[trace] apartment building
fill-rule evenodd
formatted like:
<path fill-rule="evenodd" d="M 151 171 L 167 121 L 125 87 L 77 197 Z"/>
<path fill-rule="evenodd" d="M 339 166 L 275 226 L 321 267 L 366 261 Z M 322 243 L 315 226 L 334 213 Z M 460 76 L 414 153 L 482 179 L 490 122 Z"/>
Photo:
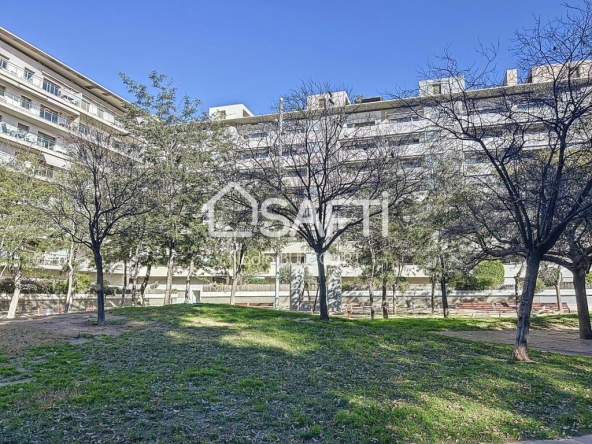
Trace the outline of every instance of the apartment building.
<path fill-rule="evenodd" d="M 53 178 L 54 171 L 65 166 L 67 162 L 67 149 L 60 135 L 71 125 L 77 125 L 83 122 L 87 125 L 97 124 L 104 125 L 117 129 L 121 127 L 117 117 L 123 112 L 123 99 L 79 72 L 6 30 L 0 27 L 0 161 L 8 162 L 20 153 L 26 152 L 39 157 L 46 166 L 38 171 L 39 176 Z"/>
<path fill-rule="evenodd" d="M 345 91 L 335 91 L 310 95 L 303 100 L 304 110 L 255 116 L 242 103 L 209 108 L 210 118 L 223 122 L 244 152 L 242 157 L 245 162 L 263 162 L 268 158 L 280 156 L 295 156 L 294 146 L 305 154 L 304 144 L 314 144 L 314 137 L 303 136 L 302 143 L 295 142 L 294 133 L 299 131 L 297 120 L 306 118 L 317 110 L 319 119 L 334 106 L 336 113 L 347 113 L 338 137 L 342 149 L 365 149 L 377 143 L 387 144 L 387 148 L 404 152 L 404 165 L 410 169 L 427 167 L 430 157 L 438 153 L 431 148 L 440 145 L 440 150 L 454 150 L 458 155 L 460 170 L 467 180 L 492 173 L 492 166 L 476 142 L 449 138 L 435 125 L 433 113 L 438 111 L 432 104 L 432 98 L 443 95 L 447 97 L 460 96 L 466 92 L 464 76 L 419 81 L 416 97 L 384 101 L 381 97 L 359 98 L 355 101 L 351 100 Z M 502 147 L 504 143 L 504 115 L 512 110 L 515 114 L 527 116 L 525 109 L 542 85 L 562 75 L 563 65 L 535 66 L 521 84 L 516 69 L 507 70 L 502 85 L 494 88 L 470 91 L 466 116 L 477 120 L 484 133 L 483 137 L 494 141 Z M 288 263 L 307 267 L 312 275 L 317 275 L 316 257 L 304 242 L 292 243 L 286 248 Z M 549 136 L 544 128 L 532 124 L 523 136 L 523 149 L 535 151 L 548 146 Z M 360 275 L 361 269 L 351 266 L 341 258 L 336 257 L 325 263 L 330 266 L 342 266 L 344 279 L 354 279 Z M 417 267 L 409 263 L 403 273 L 409 283 L 424 284 L 429 278 Z M 589 85 L 592 62 L 587 61 L 580 64 L 573 78 L 582 85 Z M 507 284 L 511 284 L 516 271 L 506 266 Z M 278 147 L 287 136 L 291 141 L 278 152 Z M 565 281 L 571 281 L 571 274 L 565 269 Z M 286 169 L 287 177 L 292 170 Z"/>
<path fill-rule="evenodd" d="M 89 124 L 106 125 L 116 130 L 121 129 L 118 116 L 123 113 L 125 100 L 79 72 L 6 30 L 0 27 L 0 161 L 8 162 L 20 153 L 26 152 L 37 156 L 44 161 L 45 167 L 37 173 L 42 177 L 51 178 L 56 170 L 67 165 L 67 149 L 60 135 L 71 124 Z M 400 101 L 375 97 L 353 100 L 343 90 L 306 98 L 306 106 L 311 109 L 343 105 L 353 110 L 343 128 L 344 148 L 354 137 L 370 140 L 376 136 L 386 137 L 393 146 L 407 148 L 408 155 L 407 166 L 413 168 L 423 165 L 425 147 L 439 142 L 441 134 L 430 127 L 420 113 L 413 112 Z M 269 135 L 261 129 L 261 123 L 283 120 L 290 121 L 290 113 L 261 115 L 255 115 L 242 103 L 209 108 L 210 118 L 222 121 L 237 135 L 247 141 L 252 149 L 244 155 L 264 158 L 270 155 L 270 148 L 265 142 Z M 317 275 L 316 256 L 303 242 L 294 242 L 285 247 L 281 259 L 281 265 L 307 267 L 312 275 Z M 427 80 L 419 83 L 417 103 L 421 108 L 422 97 L 460 92 L 464 89 L 464 80 L 460 78 Z M 525 84 L 519 84 L 516 69 L 507 71 L 502 89 L 516 91 L 549 80 L 549 70 L 545 67 L 533 68 Z M 468 173 L 488 171 L 489 166 L 474 145 L 468 142 L 455 146 L 463 156 L 462 168 Z M 481 103 L 477 112 L 495 126 L 496 108 L 488 105 L 488 98 L 495 97 L 499 90 L 480 91 Z M 360 275 L 361 270 L 335 254 L 326 264 L 342 266 L 344 280 L 352 280 Z M 42 265 L 56 272 L 61 269 L 65 258 L 65 251 L 44 257 Z M 428 277 L 416 266 L 409 264 L 403 272 L 410 283 L 425 283 Z M 112 284 L 121 285 L 123 266 L 116 266 L 106 271 L 106 277 Z M 166 270 L 163 266 L 152 270 L 151 282 L 160 286 L 164 285 Z M 181 269 L 174 279 L 174 285 L 181 290 L 185 284 L 185 272 Z M 205 282 L 215 277 L 204 269 L 197 273 L 196 282 Z M 269 283 L 275 276 L 274 261 L 270 261 L 270 269 L 260 277 Z M 544 142 L 544 136 L 533 134 L 533 147 Z M 515 273 L 507 272 L 509 284 Z M 422 113 L 431 113 L 429 107 L 424 107 Z M 357 140 L 358 147 L 366 142 Z"/>

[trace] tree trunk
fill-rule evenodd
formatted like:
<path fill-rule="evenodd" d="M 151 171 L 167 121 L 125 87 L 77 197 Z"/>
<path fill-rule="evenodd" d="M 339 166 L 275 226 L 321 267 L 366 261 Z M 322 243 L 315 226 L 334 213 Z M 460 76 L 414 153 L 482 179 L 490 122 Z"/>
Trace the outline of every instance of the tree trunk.
<path fill-rule="evenodd" d="M 151 272 L 152 264 L 153 263 L 149 262 L 146 268 L 146 272 L 141 285 L 140 289 L 139 298 L 138 302 L 140 306 L 143 306 L 145 301 L 145 294 L 148 284 L 150 277 Z"/>
<path fill-rule="evenodd" d="M 449 315 L 449 310 L 447 294 L 447 280 L 443 275 L 440 279 L 440 283 L 442 295 L 442 302 L 443 314 L 446 319 Z"/>
<path fill-rule="evenodd" d="M 436 282 L 436 278 L 437 277 L 433 276 L 431 278 L 431 311 L 433 315 L 435 312 L 435 296 Z"/>
<path fill-rule="evenodd" d="M 524 267 L 524 262 L 521 262 L 520 266 L 517 273 L 514 278 L 514 292 L 516 309 L 517 315 L 519 310 L 520 290 L 520 277 L 522 273 L 522 271 Z"/>
<path fill-rule="evenodd" d="M 237 262 L 238 262 L 236 257 L 237 253 L 236 248 L 237 250 L 236 243 L 233 248 L 233 259 L 232 280 L 231 285 L 230 302 L 229 300 L 230 305 L 235 305 L 236 301 L 236 290 L 238 275 L 238 266 Z"/>
<path fill-rule="evenodd" d="M 189 303 L 190 301 L 191 287 L 191 278 L 193 273 L 194 265 L 194 261 L 195 260 L 191 259 L 189 265 L 189 267 L 186 278 L 185 299 L 185 303 Z"/>
<path fill-rule="evenodd" d="M 138 298 L 138 279 L 140 263 L 139 260 L 139 244 L 136 248 L 133 264 L 130 277 L 131 289 L 131 305 L 134 306 L 136 305 Z"/>
<path fill-rule="evenodd" d="M 238 283 L 239 276 L 238 275 L 238 271 L 235 271 L 233 274 L 231 285 L 230 301 L 230 305 L 235 305 L 236 303 L 236 291 Z"/>
<path fill-rule="evenodd" d="M 555 282 L 556 299 L 557 303 L 557 308 L 560 313 L 562 312 L 562 300 L 561 289 L 562 277 L 561 268 L 559 265 L 557 268 L 557 274 Z"/>
<path fill-rule="evenodd" d="M 395 283 L 393 283 L 393 298 L 392 296 L 393 302 L 393 306 L 392 310 L 393 314 L 396 314 L 396 302 L 397 304 L 396 296 L 397 284 Z"/>
<path fill-rule="evenodd" d="M 68 256 L 68 260 L 67 265 L 68 269 L 67 278 L 67 291 L 66 300 L 64 308 L 64 313 L 69 313 L 72 306 L 73 297 L 75 286 L 75 273 L 73 265 L 74 254 L 75 248 L 73 243 L 71 243 Z"/>
<path fill-rule="evenodd" d="M 526 265 L 526 269 L 523 288 L 520 299 L 520 303 L 518 309 L 518 315 L 517 330 L 513 354 L 514 361 L 530 361 L 528 353 L 527 340 L 529 332 L 532 306 L 541 259 L 539 252 L 533 252 L 528 255 Z"/>
<path fill-rule="evenodd" d="M 174 266 L 175 252 L 174 248 L 169 248 L 169 251 L 167 263 L 167 275 L 165 292 L 164 305 L 171 305 L 172 282 L 173 280 Z"/>
<path fill-rule="evenodd" d="M 575 295 L 577 306 L 579 325 L 580 339 L 584 339 L 588 340 L 592 339 L 592 330 L 586 292 L 586 274 L 585 270 L 571 270 L 573 274 L 573 283 L 575 291 Z"/>
<path fill-rule="evenodd" d="M 121 304 L 120 302 L 121 307 L 124 307 L 126 291 L 128 287 L 128 264 L 127 260 L 123 260 L 123 282 L 122 291 Z"/>
<path fill-rule="evenodd" d="M 514 293 L 516 310 L 517 314 L 519 311 L 520 292 L 519 283 L 519 276 L 515 277 L 514 289 Z"/>
<path fill-rule="evenodd" d="M 97 322 L 99 326 L 104 326 L 105 322 L 104 295 L 104 288 L 103 265 L 103 261 L 101 253 L 99 247 L 96 247 L 93 253 L 95 262 L 96 271 L 97 275 L 96 280 L 97 308 Z"/>
<path fill-rule="evenodd" d="M 327 301 L 326 271 L 325 269 L 324 258 L 322 253 L 317 253 L 317 262 L 319 278 L 319 298 L 320 320 L 329 320 Z"/>
<path fill-rule="evenodd" d="M 383 319 L 388 319 L 388 313 L 387 292 L 387 282 L 386 277 L 383 277 L 382 284 L 382 300 L 381 302 Z"/>
<path fill-rule="evenodd" d="M 9 308 L 7 316 L 8 319 L 14 319 L 17 311 L 21 290 L 22 269 L 20 265 L 15 265 L 13 269 L 13 275 L 14 289 Z"/>
<path fill-rule="evenodd" d="M 372 285 L 372 281 L 370 281 L 368 285 L 369 298 L 370 308 L 370 312 L 371 320 L 374 320 L 375 318 L 375 312 L 373 302 L 374 304 L 374 299 Z"/>

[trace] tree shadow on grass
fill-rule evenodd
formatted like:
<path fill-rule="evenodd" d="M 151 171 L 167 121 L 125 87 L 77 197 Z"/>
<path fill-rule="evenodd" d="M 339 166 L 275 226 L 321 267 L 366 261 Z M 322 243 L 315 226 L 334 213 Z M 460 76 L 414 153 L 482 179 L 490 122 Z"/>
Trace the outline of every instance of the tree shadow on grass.
<path fill-rule="evenodd" d="M 101 337 L 84 344 L 37 349 L 31 352 L 33 381 L 23 386 L 0 388 L 0 434 L 6 442 L 345 442 L 501 442 L 522 436 L 552 437 L 567 433 L 585 431 L 592 422 L 589 407 L 591 374 L 583 358 L 535 354 L 539 364 L 520 365 L 509 362 L 510 348 L 453 339 L 411 330 L 405 332 L 343 321 L 326 323 L 316 320 L 300 322 L 306 315 L 223 306 L 189 306 L 119 311 L 151 322 L 118 338 Z"/>

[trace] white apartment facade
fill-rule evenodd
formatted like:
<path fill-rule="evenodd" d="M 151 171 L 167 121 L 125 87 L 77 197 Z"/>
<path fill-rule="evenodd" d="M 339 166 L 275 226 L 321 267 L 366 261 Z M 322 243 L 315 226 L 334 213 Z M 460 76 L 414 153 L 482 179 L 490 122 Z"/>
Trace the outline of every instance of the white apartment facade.
<path fill-rule="evenodd" d="M 405 146 L 408 168 L 421 168 L 431 147 L 439 143 L 460 153 L 462 173 L 467 177 L 492 174 L 492 167 L 475 142 L 454 140 L 445 140 L 441 132 L 430 123 L 430 113 L 435 112 L 421 99 L 442 94 L 453 95 L 466 90 L 463 77 L 419 81 L 417 98 L 410 98 L 415 104 L 412 109 L 408 102 L 400 99 L 384 100 L 380 97 L 360 99 L 353 104 L 345 91 L 334 91 L 330 93 L 311 95 L 306 98 L 306 111 L 334 106 L 352 108 L 339 137 L 343 147 L 355 137 L 367 139 L 382 138 L 390 141 L 393 147 Z M 277 134 L 272 137 L 266 132 L 268 128 L 274 128 L 273 122 L 283 119 L 287 121 L 298 118 L 299 113 L 279 113 L 257 116 L 252 114 L 243 103 L 209 108 L 209 118 L 224 122 L 245 151 L 243 159 L 265 159 L 279 154 L 274 146 Z M 525 83 L 519 84 L 517 69 L 507 70 L 501 87 L 478 91 L 478 98 L 475 112 L 484 125 L 492 128 L 491 137 L 497 137 L 495 129 L 503 124 L 498 111 L 492 103 L 494 98 L 508 94 L 519 94 L 542 83 L 552 80 L 560 66 L 533 67 Z M 315 253 L 303 242 L 293 242 L 286 247 L 282 255 L 282 264 L 307 267 L 313 277 L 318 274 Z M 362 270 L 341 257 L 335 256 L 325 262 L 330 266 L 341 266 L 344 280 L 351 280 L 360 276 Z M 429 277 L 417 266 L 410 264 L 405 266 L 403 275 L 410 284 L 426 284 Z M 536 150 L 546 146 L 547 135 L 542 131 L 525 136 L 525 150 Z M 518 266 L 511 264 L 506 266 L 506 285 L 513 285 Z M 583 62 L 581 77 L 589 80 L 592 62 Z M 571 282 L 571 272 L 563 269 L 564 281 Z M 264 277 L 273 278 L 274 269 L 273 265 Z"/>
<path fill-rule="evenodd" d="M 39 171 L 40 176 L 51 178 L 55 170 L 63 167 L 67 164 L 66 148 L 60 135 L 68 125 L 81 123 L 107 125 L 116 129 L 121 128 L 117 118 L 123 111 L 124 100 L 104 87 L 3 28 L 0 27 L 0 161 L 9 161 L 20 153 L 26 152 L 38 157 L 45 162 L 45 168 Z"/>
<path fill-rule="evenodd" d="M 0 161 L 8 162 L 21 152 L 32 153 L 45 161 L 45 169 L 39 172 L 40 176 L 51 178 L 55 170 L 67 166 L 67 150 L 59 135 L 69 125 L 87 121 L 109 126 L 116 130 L 122 129 L 118 119 L 124 111 L 125 100 L 89 78 L 6 30 L 0 27 Z M 427 123 L 394 100 L 383 100 L 378 97 L 365 99 L 355 104 L 356 112 L 343 130 L 345 135 L 363 126 L 369 137 L 374 133 L 387 134 L 420 153 L 426 145 L 434 142 L 440 135 L 427 129 Z M 261 147 L 261 136 L 257 134 L 257 124 L 268 119 L 278 119 L 278 114 L 255 116 L 243 103 L 210 108 L 209 113 L 212 118 L 220 120 L 238 132 L 252 131 L 250 138 L 254 146 Z M 317 275 L 316 260 L 310 249 L 302 242 L 293 242 L 286 247 L 282 255 L 282 265 L 307 266 L 312 275 Z M 462 89 L 462 79 L 420 81 L 419 96 L 446 93 L 452 88 Z M 325 106 L 329 100 L 341 105 L 351 104 L 350 99 L 344 91 L 337 91 L 330 97 L 309 97 L 308 107 Z M 483 162 L 475 153 L 475 148 L 468 144 L 458 147 L 465 155 L 465 167 L 469 169 L 477 167 Z M 64 252 L 45 256 L 43 266 L 58 273 L 66 257 Z M 428 278 L 419 268 L 411 264 L 403 272 L 410 283 L 425 283 Z M 361 269 L 348 265 L 336 257 L 327 265 L 342 265 L 344 280 L 351 280 L 360 275 Z M 116 285 L 121 285 L 123 266 L 116 266 L 106 271 L 106 279 Z M 156 267 L 151 273 L 151 282 L 162 287 L 166 277 L 166 267 Z M 506 72 L 505 88 L 519 87 L 516 70 Z M 204 270 L 196 272 L 195 283 L 204 283 L 216 277 Z M 176 288 L 183 289 L 185 285 L 185 270 L 178 270 L 173 283 Z M 534 69 L 529 81 L 533 83 L 545 81 L 544 71 Z M 272 281 L 275 275 L 275 265 L 271 260 L 269 270 L 260 276 L 268 282 Z M 507 270 L 508 284 L 512 283 L 513 271 Z M 412 155 L 409 160 L 412 168 L 415 161 Z M 267 155 L 263 149 L 260 156 Z"/>

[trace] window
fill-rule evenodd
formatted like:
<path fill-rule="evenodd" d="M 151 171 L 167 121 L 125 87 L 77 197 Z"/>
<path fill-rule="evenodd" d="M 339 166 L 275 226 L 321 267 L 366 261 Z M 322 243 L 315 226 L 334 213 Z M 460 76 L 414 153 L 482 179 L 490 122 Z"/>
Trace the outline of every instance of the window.
<path fill-rule="evenodd" d="M 5 90 L 6 90 L 5 86 L 1 85 L 0 86 L 0 96 L 4 96 L 5 94 Z"/>
<path fill-rule="evenodd" d="M 412 134 L 410 135 L 399 138 L 396 138 L 392 139 L 389 143 L 389 145 L 396 146 L 401 146 L 406 145 L 417 144 L 421 143 L 421 137 L 416 134 Z"/>
<path fill-rule="evenodd" d="M 29 126 L 19 123 L 18 124 L 18 130 L 24 132 L 29 132 Z"/>
<path fill-rule="evenodd" d="M 87 101 L 83 99 L 81 105 L 82 109 L 88 112 L 90 112 L 90 102 Z"/>
<path fill-rule="evenodd" d="M 424 164 L 424 159 L 421 157 L 417 157 L 413 158 L 409 158 L 401 162 L 401 166 L 404 168 L 419 168 L 423 166 Z"/>
<path fill-rule="evenodd" d="M 246 153 L 242 155 L 243 159 L 258 159 L 267 158 L 269 157 L 269 153 L 267 152 L 260 152 L 258 153 Z"/>
<path fill-rule="evenodd" d="M 285 173 L 285 177 L 300 177 L 305 175 L 302 171 L 298 171 L 298 170 L 293 169 L 291 170 L 286 170 Z"/>
<path fill-rule="evenodd" d="M 262 138 L 267 136 L 267 133 L 265 132 L 255 132 L 257 133 L 252 133 L 247 137 L 252 138 Z"/>
<path fill-rule="evenodd" d="M 479 114 L 499 114 L 503 112 L 503 110 L 501 107 L 497 107 L 493 107 L 479 108 L 474 110 L 475 114 L 481 115 Z"/>
<path fill-rule="evenodd" d="M 356 148 L 366 151 L 369 149 L 375 149 L 377 146 L 375 142 L 371 141 L 365 141 L 363 140 L 358 143 Z"/>
<path fill-rule="evenodd" d="M 441 84 L 439 83 L 434 83 L 432 86 L 432 93 L 438 95 L 442 93 Z"/>
<path fill-rule="evenodd" d="M 7 70 L 8 68 L 8 58 L 2 55 L 0 55 L 0 69 L 4 69 Z"/>
<path fill-rule="evenodd" d="M 319 142 L 308 142 L 307 147 L 307 153 L 316 153 L 320 152 L 321 147 Z M 298 149 L 297 145 L 296 148 L 297 149 Z"/>
<path fill-rule="evenodd" d="M 44 78 L 43 83 L 43 89 L 51 94 L 58 96 L 59 96 L 60 91 L 60 87 L 56 84 Z"/>
<path fill-rule="evenodd" d="M 52 149 L 55 145 L 56 141 L 55 137 L 50 136 L 41 132 L 38 132 L 37 139 L 37 144 L 45 148 Z"/>
<path fill-rule="evenodd" d="M 79 132 L 85 135 L 89 135 L 91 132 L 90 128 L 87 126 L 83 124 L 79 124 Z"/>
<path fill-rule="evenodd" d="M 441 131 L 426 131 L 425 136 L 425 141 L 429 143 L 430 142 L 436 142 L 440 141 L 441 137 Z"/>
<path fill-rule="evenodd" d="M 20 102 L 22 107 L 26 109 L 31 109 L 32 103 L 31 99 L 28 98 L 24 96 L 21 96 L 21 100 Z"/>
<path fill-rule="evenodd" d="M 362 122 L 358 122 L 348 123 L 347 126 L 349 128 L 359 128 L 363 127 L 374 126 L 376 122 L 374 121 L 360 121 Z"/>
<path fill-rule="evenodd" d="M 498 138 L 503 136 L 503 134 L 502 130 L 486 129 L 483 133 L 483 138 Z"/>
<path fill-rule="evenodd" d="M 30 82 L 33 82 L 34 72 L 30 70 L 25 68 L 24 73 L 24 79 Z"/>
<path fill-rule="evenodd" d="M 219 111 L 218 118 L 221 120 L 225 120 L 227 117 L 226 111 L 224 109 L 223 111 Z"/>
<path fill-rule="evenodd" d="M 326 99 L 322 98 L 320 98 L 319 101 L 319 107 L 324 108 L 326 108 L 327 104 L 326 103 Z"/>
<path fill-rule="evenodd" d="M 97 108 L 97 116 L 102 119 L 104 118 L 104 113 L 103 109 L 99 108 Z"/>
<path fill-rule="evenodd" d="M 419 117 L 417 116 L 409 116 L 401 117 L 389 116 L 389 121 L 397 123 L 403 123 L 419 121 Z"/>
<path fill-rule="evenodd" d="M 57 112 L 48 108 L 44 107 L 42 107 L 41 106 L 39 115 L 43 118 L 52 122 L 57 123 L 59 118 L 59 116 Z"/>
<path fill-rule="evenodd" d="M 481 164 L 487 163 L 489 160 L 485 154 L 481 153 L 470 153 L 465 155 L 465 163 L 470 165 Z"/>

